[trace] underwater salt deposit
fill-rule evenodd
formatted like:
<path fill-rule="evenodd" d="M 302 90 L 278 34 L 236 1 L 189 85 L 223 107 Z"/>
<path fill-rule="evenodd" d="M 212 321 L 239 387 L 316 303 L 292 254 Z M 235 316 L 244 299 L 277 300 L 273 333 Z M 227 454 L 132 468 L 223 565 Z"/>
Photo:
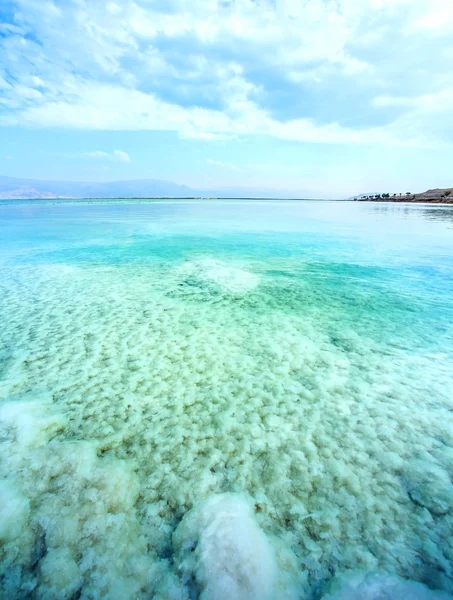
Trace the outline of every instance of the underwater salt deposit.
<path fill-rule="evenodd" d="M 447 207 L 317 202 L 212 202 L 87 203 L 37 202 L 0 202 L 0 555 L 1 593 L 4 598 L 87 599 L 318 600 L 445 600 L 453 595 L 453 211 Z"/>

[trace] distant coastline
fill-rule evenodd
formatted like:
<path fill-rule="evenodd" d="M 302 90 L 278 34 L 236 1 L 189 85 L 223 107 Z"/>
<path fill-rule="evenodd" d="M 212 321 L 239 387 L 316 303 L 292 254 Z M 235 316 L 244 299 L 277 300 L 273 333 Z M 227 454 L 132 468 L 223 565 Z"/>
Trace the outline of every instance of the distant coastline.
<path fill-rule="evenodd" d="M 393 202 L 416 203 L 434 203 L 453 204 L 453 188 L 447 188 L 441 189 L 437 188 L 428 190 L 422 193 L 414 193 L 408 192 L 404 193 L 392 194 L 387 193 L 381 194 L 373 194 L 369 195 L 365 194 L 354 198 L 355 201 L 382 202 Z"/>
<path fill-rule="evenodd" d="M 258 202 L 271 201 L 277 201 L 281 202 L 290 201 L 295 202 L 299 201 L 322 202 L 344 202 L 405 203 L 436 204 L 453 205 L 453 197 L 438 196 L 426 198 L 423 192 L 422 194 L 418 194 L 390 196 L 389 197 L 380 195 L 377 197 L 373 196 L 350 198 L 326 199 L 328 198 L 278 197 L 240 197 L 220 196 L 216 197 L 190 196 L 146 196 L 88 197 L 66 196 L 40 197 L 39 198 L 26 196 L 9 198 L 0 196 L 0 204 L 12 202 L 29 202 L 33 203 L 48 202 L 52 203 L 67 202 L 81 203 L 88 202 L 110 202 L 114 203 L 120 201 L 129 202 L 170 201 L 200 201 L 208 203 L 211 201 L 254 201 Z"/>
<path fill-rule="evenodd" d="M 202 189 L 195 188 L 165 180 L 151 179 L 123 180 L 97 182 L 83 181 L 54 181 L 24 178 L 18 178 L 0 175 L 0 199 L 12 200 L 45 199 L 119 199 L 181 198 L 187 199 L 210 198 L 264 198 L 284 198 L 296 195 L 305 198 L 320 197 L 316 190 L 302 189 L 296 191 L 254 187 L 225 187 Z"/>
<path fill-rule="evenodd" d="M 319 197 L 319 192 L 307 189 L 287 190 L 252 187 L 232 188 L 228 187 L 205 189 L 196 189 L 169 181 L 153 179 L 111 181 L 99 182 L 75 181 L 53 181 L 0 176 L 0 201 L 88 201 L 127 201 L 176 200 L 199 201 L 234 200 L 259 201 L 284 200 L 289 201 L 307 200 L 320 201 L 350 201 L 453 204 L 453 188 L 431 189 L 421 193 L 404 192 L 390 193 L 375 192 L 355 195 L 351 197 L 323 198 Z"/>

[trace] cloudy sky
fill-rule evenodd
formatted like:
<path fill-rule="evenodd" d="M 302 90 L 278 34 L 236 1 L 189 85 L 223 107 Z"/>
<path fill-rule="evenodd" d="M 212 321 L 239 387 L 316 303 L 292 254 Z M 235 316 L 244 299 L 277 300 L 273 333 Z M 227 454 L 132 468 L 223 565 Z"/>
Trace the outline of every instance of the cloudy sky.
<path fill-rule="evenodd" d="M 245 186 L 306 192 L 329 197 L 376 191 L 420 191 L 430 187 L 453 186 L 453 0 L 0 0 L 0 175 L 54 179 L 93 180 L 148 178 L 166 179 L 196 187 Z"/>

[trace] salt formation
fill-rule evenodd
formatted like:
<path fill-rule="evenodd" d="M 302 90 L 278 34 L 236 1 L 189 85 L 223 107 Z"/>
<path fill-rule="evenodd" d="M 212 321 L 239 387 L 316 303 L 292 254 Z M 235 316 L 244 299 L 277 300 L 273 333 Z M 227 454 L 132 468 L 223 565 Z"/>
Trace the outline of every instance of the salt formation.
<path fill-rule="evenodd" d="M 453 507 L 453 486 L 449 476 L 446 470 L 432 460 L 414 459 L 407 464 L 404 470 L 404 481 L 411 499 L 417 504 L 426 508 L 434 515 L 440 516 L 448 513 Z"/>
<path fill-rule="evenodd" d="M 7 259 L 0 252 L 0 475 L 2 500 L 1 593 L 10 600 L 31 596 L 40 599 L 193 600 L 195 593 L 215 594 L 223 583 L 236 584 L 225 573 L 229 546 L 244 558 L 231 564 L 245 569 L 249 588 L 265 593 L 256 574 L 266 564 L 263 579 L 283 597 L 318 600 L 334 571 L 392 572 L 405 580 L 422 581 L 431 588 L 453 593 L 453 519 L 451 479 L 453 475 L 453 410 L 451 276 L 425 287 L 423 277 L 398 277 L 384 262 L 377 268 L 348 263 L 348 257 L 334 244 L 326 251 L 312 236 L 301 251 L 302 235 L 247 239 L 246 252 L 237 243 L 194 238 L 189 252 L 184 242 L 149 236 L 139 243 L 120 226 L 119 242 L 91 244 L 81 226 L 76 241 L 41 240 L 33 251 L 28 240 L 11 245 Z M 260 549 L 258 559 L 243 538 L 233 533 L 238 527 L 251 535 Z M 235 497 L 233 509 L 225 492 L 253 498 L 252 505 Z"/>
<path fill-rule="evenodd" d="M 22 597 L 34 590 L 37 598 L 69 598 L 80 593 L 82 598 L 103 597 L 118 599 L 141 597 L 141 588 L 150 588 L 150 578 L 155 565 L 147 550 L 147 542 L 138 525 L 134 508 L 138 493 L 138 479 L 124 461 L 100 461 L 96 455 L 96 446 L 86 442 L 66 442 L 52 443 L 52 439 L 67 426 L 66 420 L 52 408 L 50 402 L 29 400 L 5 402 L 0 407 L 0 433 L 3 440 L 1 447 L 3 463 L 8 466 L 7 475 L 16 474 L 15 483 L 8 479 L 1 482 L 0 491 L 2 498 L 0 538 L 3 544 L 3 552 L 0 574 L 3 578 L 3 591 L 7 598 Z"/>
<path fill-rule="evenodd" d="M 193 581 L 192 585 L 195 596 L 203 600 L 288 600 L 298 598 L 297 585 L 297 560 L 288 549 L 273 546 L 272 542 L 257 525 L 252 512 L 250 501 L 240 495 L 224 494 L 210 498 L 193 509 L 186 515 L 173 536 L 173 541 L 176 551 L 175 562 L 184 582 L 188 584 Z"/>
<path fill-rule="evenodd" d="M 234 265 L 210 258 L 205 258 L 186 262 L 178 268 L 178 273 L 187 284 L 211 287 L 214 291 L 218 291 L 229 294 L 243 294 L 251 291 L 259 285 L 259 278 L 256 274 Z"/>
<path fill-rule="evenodd" d="M 26 544 L 31 543 L 31 539 L 26 530 L 27 523 L 30 517 L 30 501 L 20 493 L 11 481 L 5 480 L 0 480 L 0 541 L 1 545 L 0 556 L 4 565 L 5 561 L 20 560 L 20 545 L 18 542 L 22 536 Z"/>
<path fill-rule="evenodd" d="M 406 581 L 396 576 L 380 573 L 350 572 L 336 576 L 331 583 L 327 592 L 322 598 L 322 600 L 452 600 L 453 596 L 445 592 L 435 591 L 431 590 L 421 583 L 410 581 Z"/>

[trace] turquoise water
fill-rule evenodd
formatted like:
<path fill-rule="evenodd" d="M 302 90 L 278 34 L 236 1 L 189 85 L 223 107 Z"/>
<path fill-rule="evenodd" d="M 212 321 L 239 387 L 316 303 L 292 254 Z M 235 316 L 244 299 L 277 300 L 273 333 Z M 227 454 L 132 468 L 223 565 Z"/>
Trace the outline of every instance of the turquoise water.
<path fill-rule="evenodd" d="M 3 594 L 9 598 L 349 598 L 450 598 L 453 587 L 453 207 L 332 202 L 242 201 L 65 202 L 47 201 L 0 201 L 0 416 L 1 462 L 0 554 Z M 380 571 L 382 586 L 405 585 L 396 576 L 446 592 L 437 594 L 421 586 L 379 597 L 362 577 Z M 328 591 L 333 579 L 352 569 L 362 573 L 356 592 Z"/>

